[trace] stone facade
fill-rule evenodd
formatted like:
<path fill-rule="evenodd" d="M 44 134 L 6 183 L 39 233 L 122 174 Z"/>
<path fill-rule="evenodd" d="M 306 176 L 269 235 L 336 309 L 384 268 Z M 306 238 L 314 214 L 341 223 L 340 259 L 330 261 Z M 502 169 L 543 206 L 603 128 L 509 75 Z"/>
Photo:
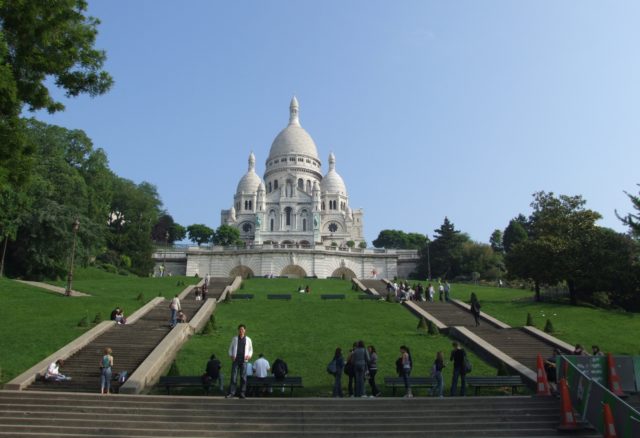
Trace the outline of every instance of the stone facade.
<path fill-rule="evenodd" d="M 238 183 L 232 208 L 221 212 L 221 223 L 237 227 L 243 240 L 248 244 L 301 245 L 311 247 L 322 244 L 343 247 L 351 240 L 356 245 L 364 241 L 363 228 L 363 210 L 349 207 L 349 197 L 343 180 L 336 170 L 336 159 L 333 153 L 329 155 L 329 171 L 322 176 L 322 165 L 313 139 L 301 126 L 299 120 L 299 106 L 295 96 L 290 103 L 290 117 L 288 126 L 278 134 L 272 144 L 269 155 L 265 163 L 265 172 L 262 180 L 255 172 L 255 155 L 251 152 L 248 162 L 248 170 Z"/>
<path fill-rule="evenodd" d="M 267 277 L 272 276 L 282 276 L 300 278 L 305 276 L 323 278 L 331 277 L 350 278 L 392 278 L 396 277 L 406 278 L 415 269 L 418 258 L 415 250 L 342 249 L 331 247 L 302 248 L 298 246 L 261 245 L 242 249 L 217 247 L 207 248 L 199 248 L 193 247 L 183 251 L 170 250 L 166 255 L 161 251 L 154 254 L 157 275 L 161 264 L 166 263 L 166 272 L 175 275 L 203 276 L 208 273 L 214 277 L 249 276 Z"/>

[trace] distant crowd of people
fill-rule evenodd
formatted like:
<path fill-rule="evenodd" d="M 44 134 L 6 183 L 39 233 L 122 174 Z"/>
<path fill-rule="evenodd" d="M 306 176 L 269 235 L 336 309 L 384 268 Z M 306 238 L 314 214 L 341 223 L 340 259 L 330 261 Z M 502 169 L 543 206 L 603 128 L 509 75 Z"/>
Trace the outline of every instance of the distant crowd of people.
<path fill-rule="evenodd" d="M 415 283 L 411 286 L 406 282 L 402 282 L 398 283 L 395 281 L 387 283 L 387 292 L 394 295 L 397 301 L 425 301 L 434 302 L 435 298 L 435 289 L 432 283 L 430 283 L 425 287 L 420 283 Z M 438 298 L 440 302 L 450 301 L 451 286 L 448 281 L 442 282 L 438 280 Z"/>

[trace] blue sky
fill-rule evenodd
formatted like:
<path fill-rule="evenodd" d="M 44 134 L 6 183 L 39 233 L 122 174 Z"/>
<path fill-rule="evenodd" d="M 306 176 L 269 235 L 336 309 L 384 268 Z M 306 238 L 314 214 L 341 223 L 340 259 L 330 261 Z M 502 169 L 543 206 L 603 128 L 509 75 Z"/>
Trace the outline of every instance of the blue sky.
<path fill-rule="evenodd" d="M 65 113 L 35 115 L 46 122 L 86 131 L 96 146 L 106 150 L 113 171 L 136 182 L 148 181 L 156 185 L 166 209 L 180 224 L 204 223 L 212 227 L 220 226 L 220 210 L 230 208 L 238 181 L 246 171 L 249 152 L 255 152 L 257 174 L 262 175 L 271 142 L 288 121 L 288 103 L 295 93 L 300 103 L 300 122 L 315 140 L 326 173 L 329 152 L 336 154 L 336 168 L 345 180 L 352 208 L 365 208 L 365 237 L 370 243 L 383 228 L 433 234 L 446 217 L 475 240 L 487 242 L 493 229 L 502 229 L 519 213 L 530 214 L 531 193 L 541 190 L 570 195 L 583 194 L 588 206 L 604 215 L 600 225 L 625 230 L 613 211 L 629 212 L 632 206 L 623 191 L 637 194 L 640 181 L 640 1 L 561 1 L 241 1 L 89 0 L 90 14 L 101 19 L 97 47 L 108 51 L 106 68 L 116 80 L 112 92 L 96 98 L 81 97 L 67 101 Z"/>

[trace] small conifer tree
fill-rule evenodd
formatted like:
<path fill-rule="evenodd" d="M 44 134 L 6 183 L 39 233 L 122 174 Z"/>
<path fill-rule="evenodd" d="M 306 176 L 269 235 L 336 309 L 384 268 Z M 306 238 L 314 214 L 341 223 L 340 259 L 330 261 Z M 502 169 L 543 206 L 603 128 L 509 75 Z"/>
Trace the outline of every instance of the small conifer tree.
<path fill-rule="evenodd" d="M 100 312 L 97 312 L 95 316 L 93 322 L 94 324 L 98 324 L 102 322 L 103 321 L 102 316 Z"/>
<path fill-rule="evenodd" d="M 141 291 L 136 298 L 137 301 L 144 302 L 145 298 L 144 299 L 144 295 Z"/>
<path fill-rule="evenodd" d="M 555 331 L 554 330 L 552 323 L 550 319 L 547 319 L 544 329 L 544 332 L 551 334 Z"/>
<path fill-rule="evenodd" d="M 534 326 L 533 318 L 530 312 L 527 313 L 526 326 Z"/>
<path fill-rule="evenodd" d="M 88 325 L 88 316 L 86 315 L 78 322 L 77 326 L 80 327 L 87 327 Z"/>
<path fill-rule="evenodd" d="M 421 331 L 422 332 L 426 332 L 428 329 L 428 325 L 427 321 L 423 316 L 422 319 L 421 317 L 417 326 L 417 330 Z"/>
<path fill-rule="evenodd" d="M 431 335 L 438 335 L 439 333 L 439 331 L 435 323 L 430 320 L 428 322 L 428 333 Z"/>
<path fill-rule="evenodd" d="M 386 301 L 391 303 L 395 301 L 395 298 L 393 294 L 392 293 L 388 293 L 386 299 Z"/>
<path fill-rule="evenodd" d="M 506 365 L 503 361 L 500 361 L 497 368 L 497 375 L 500 376 L 505 376 L 509 375 Z"/>
<path fill-rule="evenodd" d="M 170 368 L 167 374 L 169 376 L 179 376 L 180 374 L 176 361 L 174 360 L 172 363 Z"/>

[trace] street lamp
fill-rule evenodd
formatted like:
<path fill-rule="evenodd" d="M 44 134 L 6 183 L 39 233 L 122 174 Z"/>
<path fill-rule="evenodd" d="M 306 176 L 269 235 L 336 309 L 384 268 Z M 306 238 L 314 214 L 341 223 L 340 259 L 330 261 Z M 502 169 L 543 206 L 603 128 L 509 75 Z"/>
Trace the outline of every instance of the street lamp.
<path fill-rule="evenodd" d="M 426 237 L 426 241 L 427 257 L 428 278 L 429 281 L 431 281 L 431 270 L 430 259 L 430 255 L 429 246 L 430 240 L 427 235 Z"/>
<path fill-rule="evenodd" d="M 166 272 L 166 257 L 168 249 L 168 243 L 170 235 L 169 231 L 167 230 L 165 233 L 165 249 L 164 253 L 163 262 L 162 276 L 164 276 Z"/>
<path fill-rule="evenodd" d="M 79 219 L 76 218 L 72 225 L 73 237 L 73 243 L 71 255 L 70 264 L 65 292 L 66 297 L 71 295 L 73 274 L 74 261 L 76 246 L 77 237 L 77 233 L 79 229 L 80 223 Z"/>

